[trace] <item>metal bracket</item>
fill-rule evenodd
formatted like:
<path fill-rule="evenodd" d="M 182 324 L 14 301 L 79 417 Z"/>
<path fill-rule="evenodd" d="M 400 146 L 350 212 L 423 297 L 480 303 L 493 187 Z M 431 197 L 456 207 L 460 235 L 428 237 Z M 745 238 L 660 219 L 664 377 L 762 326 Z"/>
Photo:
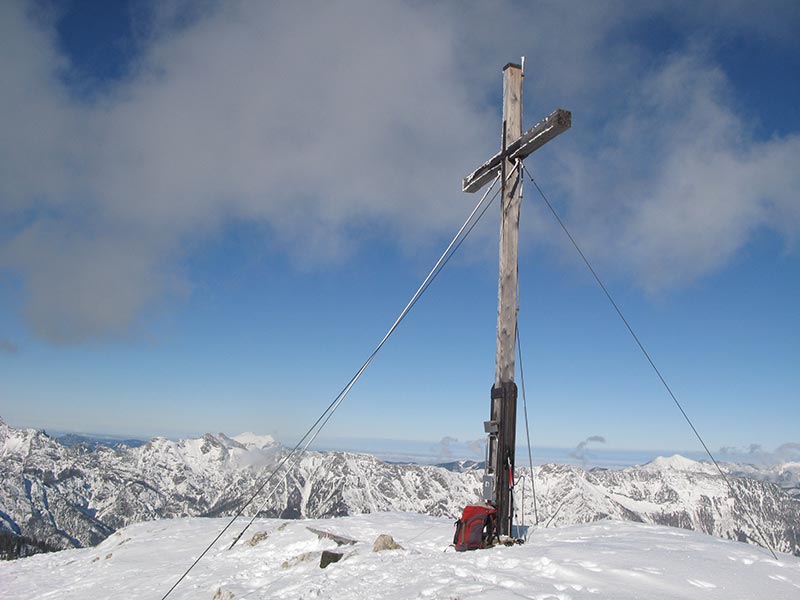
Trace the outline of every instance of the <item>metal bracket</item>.
<path fill-rule="evenodd" d="M 495 475 L 491 474 L 485 474 L 483 478 L 482 496 L 485 501 L 490 502 L 495 502 L 495 486 L 496 480 Z"/>

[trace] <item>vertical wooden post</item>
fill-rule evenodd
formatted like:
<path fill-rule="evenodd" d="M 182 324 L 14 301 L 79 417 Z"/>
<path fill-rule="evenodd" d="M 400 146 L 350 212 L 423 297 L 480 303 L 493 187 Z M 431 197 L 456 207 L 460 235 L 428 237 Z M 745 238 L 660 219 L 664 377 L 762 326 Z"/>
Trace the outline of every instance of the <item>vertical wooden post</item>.
<path fill-rule="evenodd" d="M 514 380 L 516 330 L 518 243 L 520 204 L 520 188 L 517 174 L 512 173 L 517 166 L 509 160 L 503 159 L 503 188 L 501 210 L 498 306 L 496 368 L 495 385 Z M 503 103 L 503 132 L 504 138 L 501 143 L 504 149 L 520 137 L 521 133 L 522 91 L 522 71 L 519 65 L 509 64 L 504 68 Z"/>
<path fill-rule="evenodd" d="M 513 490 L 514 480 L 517 387 L 514 382 L 518 283 L 518 241 L 522 175 L 517 163 L 571 127 L 571 112 L 557 109 L 521 135 L 523 66 L 510 63 L 503 68 L 503 105 L 502 150 L 464 178 L 462 184 L 463 192 L 475 193 L 500 173 L 502 190 L 499 271 L 496 371 L 491 393 L 491 418 L 483 424 L 488 437 L 485 475 L 484 473 L 482 496 L 485 501 L 494 503 L 498 510 L 497 535 L 511 535 L 511 521 L 513 514 Z"/>
<path fill-rule="evenodd" d="M 495 476 L 495 503 L 498 509 L 498 535 L 510 535 L 513 512 L 513 497 L 511 493 L 515 460 L 515 446 L 517 387 L 514 381 L 518 277 L 518 243 L 520 203 L 520 177 L 516 165 L 504 157 L 501 169 L 503 187 L 501 211 L 496 366 L 495 380 L 491 393 L 491 420 L 497 424 L 496 446 L 490 460 Z M 503 69 L 503 150 L 521 136 L 522 108 L 522 69 L 520 65 L 508 63 Z"/>

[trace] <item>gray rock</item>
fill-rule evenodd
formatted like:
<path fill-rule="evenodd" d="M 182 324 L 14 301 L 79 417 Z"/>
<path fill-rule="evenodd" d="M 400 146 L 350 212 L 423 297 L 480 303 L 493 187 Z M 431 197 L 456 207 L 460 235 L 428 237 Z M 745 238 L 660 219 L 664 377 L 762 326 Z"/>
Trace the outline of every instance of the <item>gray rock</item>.
<path fill-rule="evenodd" d="M 261 531 L 256 533 L 246 542 L 245 541 L 246 545 L 253 547 L 262 541 L 269 537 L 269 532 L 265 531 Z"/>
<path fill-rule="evenodd" d="M 320 560 L 320 567 L 324 569 L 329 565 L 336 562 L 340 561 L 344 554 L 325 550 L 322 552 Z"/>
<path fill-rule="evenodd" d="M 391 535 L 385 534 L 380 534 L 376 539 L 373 546 L 373 552 L 379 552 L 387 550 L 393 550 L 404 549 L 400 545 L 396 543 Z"/>

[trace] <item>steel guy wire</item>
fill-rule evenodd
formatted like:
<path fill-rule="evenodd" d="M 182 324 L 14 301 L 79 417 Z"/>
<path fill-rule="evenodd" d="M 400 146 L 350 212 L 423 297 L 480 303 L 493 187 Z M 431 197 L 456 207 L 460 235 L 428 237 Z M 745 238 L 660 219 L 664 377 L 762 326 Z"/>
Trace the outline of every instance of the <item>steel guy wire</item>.
<path fill-rule="evenodd" d="M 405 317 L 439 273 L 472 230 L 496 197 L 495 193 L 473 223 L 473 219 L 500 178 L 498 174 L 483 195 L 438 260 L 382 339 L 356 373 L 323 412 L 295 446 L 270 474 L 220 532 L 173 585 L 161 599 L 164 600 L 168 597 L 230 527 L 262 490 L 266 487 L 283 465 L 287 463 L 303 444 L 300 457 L 316 438 L 341 404 L 352 388 Z M 255 515 L 234 540 L 230 547 L 232 548 L 254 521 Z M 303 442 L 311 436 L 304 446 Z M 268 497 L 274 494 L 274 489 Z"/>
<path fill-rule="evenodd" d="M 550 211 L 578 253 L 640 349 L 668 393 L 699 441 L 726 484 L 734 499 L 741 501 L 729 479 L 723 471 L 674 393 L 628 321 L 604 284 L 554 208 L 528 169 L 524 167 L 530 179 Z M 769 551 L 775 560 L 777 560 L 776 554 L 749 512 L 745 509 L 745 514 L 753 527 L 764 543 L 764 547 Z"/>

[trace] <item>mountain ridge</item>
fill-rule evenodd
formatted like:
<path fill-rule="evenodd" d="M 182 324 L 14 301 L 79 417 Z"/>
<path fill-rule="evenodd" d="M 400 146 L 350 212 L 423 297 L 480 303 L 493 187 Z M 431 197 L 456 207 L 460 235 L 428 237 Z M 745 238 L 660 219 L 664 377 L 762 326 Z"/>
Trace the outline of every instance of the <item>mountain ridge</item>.
<path fill-rule="evenodd" d="M 288 452 L 268 437 L 249 434 L 244 437 L 208 434 L 189 440 L 154 438 L 140 447 L 65 447 L 42 432 L 13 428 L 0 421 L 0 475 L 5 483 L 0 498 L 0 531 L 6 536 L 25 537 L 56 548 L 94 546 L 120 528 L 140 521 L 195 516 L 227 516 L 240 509 L 242 499 L 254 493 L 264 474 Z M 534 469 L 540 525 L 556 526 L 609 519 L 677 526 L 731 539 L 750 540 L 759 538 L 748 521 L 748 514 L 754 514 L 776 549 L 800 555 L 800 501 L 774 483 L 730 474 L 737 493 L 734 499 L 722 478 L 705 464 L 679 456 L 617 470 L 589 471 L 573 465 L 548 464 Z M 433 466 L 384 463 L 373 456 L 339 452 L 307 452 L 292 471 L 283 475 L 273 497 L 267 499 L 259 516 L 286 518 L 318 518 L 387 511 L 415 512 L 457 518 L 463 506 L 479 499 L 482 471 L 469 463 L 449 465 L 455 470 Z M 517 520 L 531 523 L 534 511 L 529 470 L 518 467 Z M 244 513 L 253 515 L 264 500 L 259 497 Z"/>

